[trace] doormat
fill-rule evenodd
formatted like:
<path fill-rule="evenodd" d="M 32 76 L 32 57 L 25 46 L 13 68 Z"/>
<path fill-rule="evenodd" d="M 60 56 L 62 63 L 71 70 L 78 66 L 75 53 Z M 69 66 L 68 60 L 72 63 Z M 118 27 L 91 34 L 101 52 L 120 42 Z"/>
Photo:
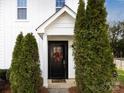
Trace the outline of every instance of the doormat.
<path fill-rule="evenodd" d="M 67 81 L 64 79 L 52 79 L 52 83 L 65 83 Z"/>

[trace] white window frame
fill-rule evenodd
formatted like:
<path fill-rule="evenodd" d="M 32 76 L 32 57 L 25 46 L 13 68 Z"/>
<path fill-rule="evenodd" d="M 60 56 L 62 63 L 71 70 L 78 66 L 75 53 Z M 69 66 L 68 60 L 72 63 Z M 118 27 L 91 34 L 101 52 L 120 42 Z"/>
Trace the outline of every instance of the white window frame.
<path fill-rule="evenodd" d="M 28 15 L 27 10 L 28 12 L 27 7 L 28 2 L 27 1 L 29 0 L 26 0 L 26 6 L 18 6 L 18 0 L 16 0 L 17 2 L 16 1 L 17 7 L 16 11 L 17 9 L 17 20 L 22 21 L 28 20 L 27 19 Z M 26 17 L 27 18 L 18 18 L 19 13 L 18 15 L 18 9 L 26 9 L 26 15 L 25 13 Z"/>
<path fill-rule="evenodd" d="M 57 6 L 57 0 L 56 1 L 56 13 L 58 8 L 59 9 L 58 12 L 63 6 Z M 64 5 L 65 5 L 65 0 L 64 1 Z"/>

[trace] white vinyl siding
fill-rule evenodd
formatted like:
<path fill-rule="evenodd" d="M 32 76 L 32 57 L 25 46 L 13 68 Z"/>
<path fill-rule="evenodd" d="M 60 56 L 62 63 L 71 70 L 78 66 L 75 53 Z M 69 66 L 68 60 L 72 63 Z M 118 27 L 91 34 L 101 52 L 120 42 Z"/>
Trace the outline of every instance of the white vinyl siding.
<path fill-rule="evenodd" d="M 5 65 L 4 60 L 4 0 L 0 0 L 0 69 L 4 69 Z"/>

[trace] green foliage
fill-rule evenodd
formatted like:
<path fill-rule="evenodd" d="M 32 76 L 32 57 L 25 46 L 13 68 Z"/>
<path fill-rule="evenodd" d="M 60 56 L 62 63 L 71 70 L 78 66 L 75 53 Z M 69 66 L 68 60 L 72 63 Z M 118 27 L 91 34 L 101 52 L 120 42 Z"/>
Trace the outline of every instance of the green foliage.
<path fill-rule="evenodd" d="M 10 80 L 12 91 L 12 93 L 38 93 L 39 88 L 42 86 L 42 81 L 40 68 L 39 61 L 38 47 L 34 36 L 33 35 L 29 33 L 30 34 L 28 34 L 23 38 L 22 34 L 20 34 L 17 38 L 16 44 L 14 49 L 12 63 L 10 70 Z"/>
<path fill-rule="evenodd" d="M 82 58 L 83 60 L 82 55 L 83 54 L 82 47 L 82 42 L 83 44 L 82 39 L 82 31 L 84 31 L 85 25 L 85 11 L 84 6 L 85 6 L 83 1 L 81 0 L 79 0 L 79 4 L 77 12 L 77 14 L 76 18 L 74 31 L 75 31 L 74 39 L 73 46 L 73 50 L 75 62 L 75 67 L 76 65 L 75 69 L 75 73 L 76 77 L 75 77 L 78 89 L 80 92 L 81 93 L 83 90 L 82 82 L 84 77 L 82 77 Z M 84 30 L 81 30 L 82 29 Z"/>
<path fill-rule="evenodd" d="M 12 58 L 12 63 L 9 71 L 10 75 L 9 78 L 11 85 L 12 93 L 17 93 L 17 90 L 20 85 L 19 86 L 19 81 L 17 80 L 21 77 L 19 77 L 19 71 L 20 73 L 19 68 L 20 67 L 19 60 L 20 56 L 22 52 L 22 43 L 23 35 L 24 34 L 20 33 L 17 38 L 16 41 L 16 42 L 13 53 Z"/>
<path fill-rule="evenodd" d="M 18 68 L 20 72 L 19 75 L 20 73 L 19 77 L 20 75 L 19 79 L 19 83 L 20 85 L 18 89 L 18 93 L 38 93 L 39 88 L 42 86 L 41 74 L 40 70 L 39 59 L 38 48 L 35 38 L 32 34 L 31 35 L 30 33 L 26 35 L 22 42 L 22 52 L 19 60 L 20 62 L 20 67 Z"/>
<path fill-rule="evenodd" d="M 76 68 L 76 79 L 77 85 L 79 89 L 80 93 L 111 93 L 111 89 L 113 80 L 113 74 L 116 70 L 115 71 L 115 66 L 113 63 L 113 59 L 112 52 L 110 46 L 110 42 L 109 44 L 107 29 L 108 31 L 108 26 L 106 23 L 106 16 L 107 14 L 104 5 L 105 0 L 89 0 L 87 8 L 85 12 L 83 12 L 85 16 L 83 16 L 84 18 L 82 27 L 79 28 L 79 30 L 77 33 L 75 31 L 74 46 L 74 56 Z M 76 21 L 79 21 L 79 20 L 76 19 Z M 84 10 L 85 9 L 81 10 L 84 11 Z M 79 16 L 82 17 L 82 15 Z M 75 22 L 77 23 L 79 22 Z M 76 29 L 78 29 L 77 27 Z M 78 13 L 77 14 L 78 16 Z M 81 31 L 80 29 L 81 28 Z"/>
<path fill-rule="evenodd" d="M 117 55 L 115 56 L 120 57 L 124 57 L 124 38 L 123 38 L 119 40 L 118 39 L 116 50 Z"/>
<path fill-rule="evenodd" d="M 118 71 L 117 69 L 118 75 L 118 81 L 122 84 L 124 85 L 124 70 L 119 69 Z"/>
<path fill-rule="evenodd" d="M 113 49 L 114 57 L 124 57 L 124 43 L 123 45 L 124 39 L 124 22 L 119 22 L 117 23 L 112 24 L 114 25 L 109 26 L 109 36 L 112 49 Z"/>
<path fill-rule="evenodd" d="M 80 31 L 85 23 L 84 18 L 85 20 L 85 11 L 84 6 L 85 6 L 83 1 L 81 0 L 79 0 L 79 6 L 77 12 L 78 12 L 76 16 L 75 28 L 74 29 L 75 33 L 78 31 Z"/>

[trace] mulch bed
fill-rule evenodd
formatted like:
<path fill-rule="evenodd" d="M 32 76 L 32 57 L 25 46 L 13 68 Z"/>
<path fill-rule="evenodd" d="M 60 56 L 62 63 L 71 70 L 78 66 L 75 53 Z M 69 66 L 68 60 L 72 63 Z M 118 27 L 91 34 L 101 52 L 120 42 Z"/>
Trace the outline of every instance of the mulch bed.
<path fill-rule="evenodd" d="M 124 93 L 124 86 L 122 85 L 118 85 L 120 86 L 116 86 L 116 87 L 113 91 L 113 93 Z M 72 87 L 71 88 L 70 87 L 68 91 L 70 92 L 68 93 L 78 93 L 78 91 L 76 87 Z"/>
<path fill-rule="evenodd" d="M 0 85 L 0 93 L 11 93 L 10 90 L 11 92 L 10 88 L 10 84 L 7 82 L 1 82 Z M 113 91 L 113 93 L 124 93 L 124 86 L 123 85 L 119 85 L 115 87 Z M 76 87 L 72 87 L 68 89 L 69 93 L 78 93 L 78 91 Z M 39 91 L 39 93 L 48 93 L 48 89 L 44 87 L 42 87 Z"/>
<path fill-rule="evenodd" d="M 5 81 L 1 82 L 0 83 L 0 93 L 11 93 L 10 85 L 9 82 L 3 82 Z M 42 87 L 41 89 L 40 87 L 39 93 L 48 93 L 48 89 L 44 87 Z"/>
<path fill-rule="evenodd" d="M 0 84 L 0 93 L 10 93 L 10 86 L 9 81 L 1 81 Z"/>
<path fill-rule="evenodd" d="M 116 87 L 113 92 L 114 93 L 124 93 L 124 86 L 123 85 L 120 85 L 116 86 Z"/>
<path fill-rule="evenodd" d="M 42 87 L 39 92 L 40 93 L 48 93 L 48 89 L 44 87 Z"/>
<path fill-rule="evenodd" d="M 78 93 L 78 91 L 77 87 L 72 87 L 68 89 L 69 93 Z"/>

